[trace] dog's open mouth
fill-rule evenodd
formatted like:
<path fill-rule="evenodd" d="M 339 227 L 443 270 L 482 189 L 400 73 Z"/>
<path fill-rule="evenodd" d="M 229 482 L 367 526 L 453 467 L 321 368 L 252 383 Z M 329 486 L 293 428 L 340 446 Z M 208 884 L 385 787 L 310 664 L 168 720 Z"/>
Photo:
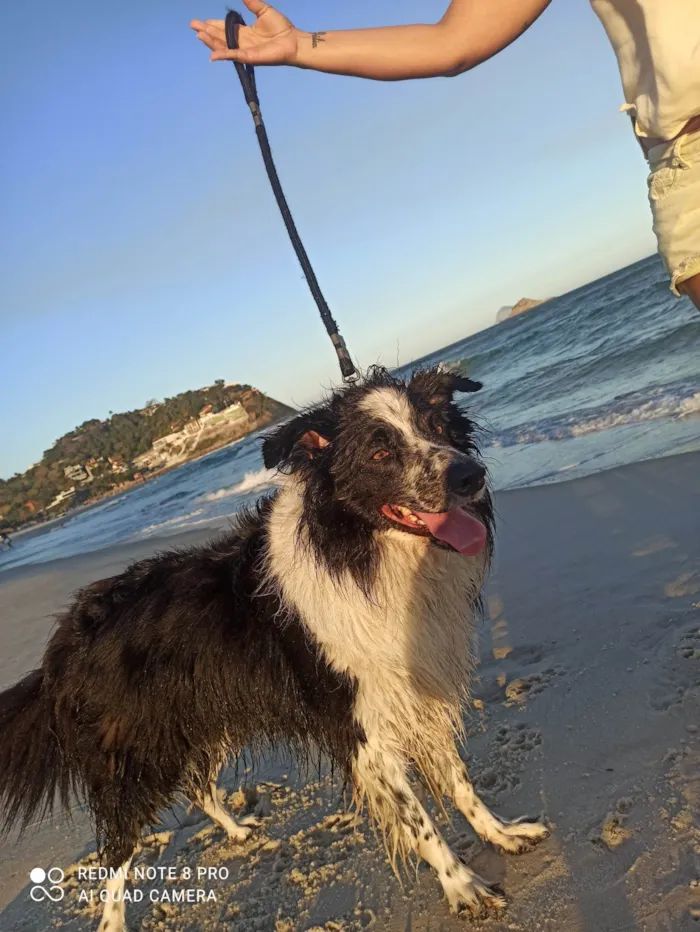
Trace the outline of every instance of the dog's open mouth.
<path fill-rule="evenodd" d="M 443 513 L 429 513 L 414 511 L 400 505 L 384 505 L 381 510 L 383 515 L 393 522 L 412 533 L 428 536 L 448 545 L 461 554 L 471 556 L 481 553 L 486 546 L 487 532 L 483 523 L 471 513 L 462 508 L 455 508 Z"/>

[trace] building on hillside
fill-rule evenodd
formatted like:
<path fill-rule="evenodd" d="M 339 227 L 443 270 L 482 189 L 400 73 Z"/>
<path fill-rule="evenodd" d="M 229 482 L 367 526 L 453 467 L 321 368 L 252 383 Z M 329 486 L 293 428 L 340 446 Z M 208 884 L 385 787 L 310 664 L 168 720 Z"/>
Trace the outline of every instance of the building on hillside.
<path fill-rule="evenodd" d="M 220 426 L 224 424 L 235 422 L 244 422 L 248 420 L 248 414 L 240 403 L 237 402 L 217 413 L 209 416 L 206 421 L 206 426 L 211 427 Z"/>
<path fill-rule="evenodd" d="M 212 414 L 213 410 L 213 404 L 205 404 L 200 410 L 198 416 L 200 419 L 207 416 Z"/>
<path fill-rule="evenodd" d="M 186 436 L 183 431 L 177 431 L 179 432 L 172 433 L 158 439 L 153 442 L 153 450 L 159 453 L 165 452 L 167 448 L 175 444 L 181 444 Z"/>
<path fill-rule="evenodd" d="M 152 448 L 143 454 L 134 458 L 133 462 L 133 466 L 140 470 L 149 470 L 163 465 L 163 454 L 157 452 Z"/>
<path fill-rule="evenodd" d="M 120 474 L 125 472 L 128 470 L 128 466 L 123 455 L 121 454 L 114 454 L 107 457 L 107 461 L 113 473 Z"/>
<path fill-rule="evenodd" d="M 75 464 L 64 468 L 64 474 L 67 479 L 74 482 L 90 482 L 93 478 L 91 470 L 89 466 L 80 464 Z"/>
<path fill-rule="evenodd" d="M 200 418 L 194 418 L 185 423 L 184 430 L 186 434 L 192 435 L 200 431 L 202 427 L 202 424 Z"/>
<path fill-rule="evenodd" d="M 75 488 L 74 486 L 69 489 L 60 492 L 52 502 L 47 506 L 47 510 L 52 509 L 68 502 L 75 496 Z"/>

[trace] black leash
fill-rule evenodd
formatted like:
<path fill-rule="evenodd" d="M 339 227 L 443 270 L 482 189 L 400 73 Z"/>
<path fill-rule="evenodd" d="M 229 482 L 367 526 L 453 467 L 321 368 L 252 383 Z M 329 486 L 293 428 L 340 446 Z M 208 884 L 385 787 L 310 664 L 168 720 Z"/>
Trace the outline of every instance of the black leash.
<path fill-rule="evenodd" d="M 274 163 L 260 108 L 253 66 L 234 62 L 235 67 L 243 89 L 244 95 L 253 116 L 256 133 L 269 180 L 291 241 L 324 324 L 336 351 L 344 381 L 351 382 L 358 378 L 358 373 L 352 361 L 344 340 L 325 300 L 306 252 L 297 230 L 285 197 Z M 225 22 L 227 45 L 229 49 L 238 49 L 238 28 L 246 22 L 238 12 L 228 11 Z"/>

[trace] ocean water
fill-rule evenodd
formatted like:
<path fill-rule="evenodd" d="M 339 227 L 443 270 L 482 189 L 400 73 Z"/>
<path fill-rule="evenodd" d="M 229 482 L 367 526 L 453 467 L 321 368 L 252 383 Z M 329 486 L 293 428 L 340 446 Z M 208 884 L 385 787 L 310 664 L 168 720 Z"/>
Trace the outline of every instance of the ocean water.
<path fill-rule="evenodd" d="M 482 392 L 467 397 L 471 409 L 484 428 L 485 456 L 497 490 L 571 479 L 630 462 L 700 449 L 700 316 L 687 300 L 672 297 L 659 259 L 653 256 L 423 358 L 412 365 L 448 363 L 484 383 Z M 118 543 L 171 536 L 191 528 L 221 525 L 222 520 L 275 484 L 275 475 L 262 466 L 259 436 L 253 435 L 71 517 L 58 526 L 17 536 L 14 550 L 0 552 L 0 569 L 84 553 Z"/>

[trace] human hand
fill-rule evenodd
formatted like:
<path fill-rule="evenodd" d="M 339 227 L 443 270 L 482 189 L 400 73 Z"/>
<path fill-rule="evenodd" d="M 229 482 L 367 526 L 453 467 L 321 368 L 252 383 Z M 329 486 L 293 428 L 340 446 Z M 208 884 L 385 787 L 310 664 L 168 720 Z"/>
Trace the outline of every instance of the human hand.
<path fill-rule="evenodd" d="M 298 50 L 298 31 L 286 17 L 269 5 L 259 0 L 243 0 L 247 8 L 257 17 L 253 26 L 240 26 L 238 34 L 239 49 L 230 50 L 227 46 L 224 20 L 191 21 L 190 28 L 195 30 L 199 39 L 212 50 L 210 61 L 235 61 L 252 65 L 284 65 L 295 64 Z"/>

